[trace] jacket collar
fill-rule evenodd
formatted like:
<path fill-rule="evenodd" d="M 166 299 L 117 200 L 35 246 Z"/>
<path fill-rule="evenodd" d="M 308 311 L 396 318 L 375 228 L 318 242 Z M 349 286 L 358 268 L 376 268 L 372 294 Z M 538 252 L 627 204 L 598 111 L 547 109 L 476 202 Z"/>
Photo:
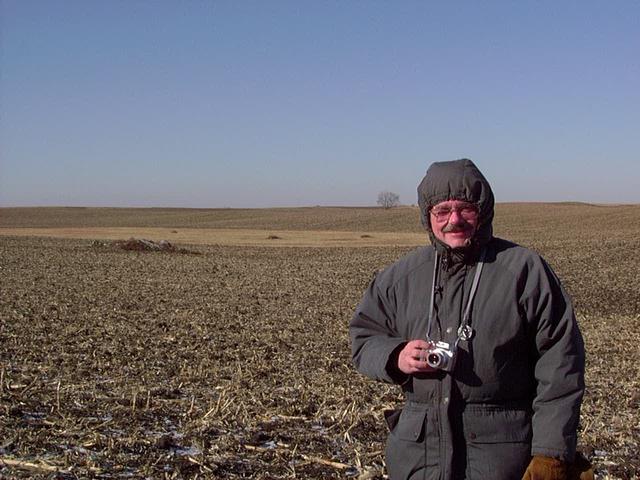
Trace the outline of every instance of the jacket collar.
<path fill-rule="evenodd" d="M 480 253 L 482 246 L 474 239 L 469 247 L 454 249 L 438 239 L 436 239 L 431 232 L 431 241 L 439 256 L 449 265 L 463 264 L 472 265 L 476 263 L 479 259 Z"/>

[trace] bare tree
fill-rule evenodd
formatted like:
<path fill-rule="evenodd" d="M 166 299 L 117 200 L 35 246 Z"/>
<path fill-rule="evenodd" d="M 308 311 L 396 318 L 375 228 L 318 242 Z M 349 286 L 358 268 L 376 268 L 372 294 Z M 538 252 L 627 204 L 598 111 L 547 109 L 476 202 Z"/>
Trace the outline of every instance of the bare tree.
<path fill-rule="evenodd" d="M 388 209 L 399 205 L 399 195 L 392 192 L 387 191 L 383 191 L 378 194 L 377 204 L 381 206 L 386 209 Z"/>

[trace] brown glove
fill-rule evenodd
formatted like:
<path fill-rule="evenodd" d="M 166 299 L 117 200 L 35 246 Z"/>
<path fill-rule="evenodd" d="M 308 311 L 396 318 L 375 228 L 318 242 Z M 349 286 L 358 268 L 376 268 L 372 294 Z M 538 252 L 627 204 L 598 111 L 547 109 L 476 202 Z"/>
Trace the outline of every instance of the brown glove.
<path fill-rule="evenodd" d="M 569 465 L 568 470 L 568 480 L 594 480 L 594 474 L 591 463 L 579 452 L 577 452 L 575 458 L 574 462 Z"/>
<path fill-rule="evenodd" d="M 526 470 L 522 480 L 569 480 L 567 464 L 559 459 L 541 456 L 534 456 Z"/>

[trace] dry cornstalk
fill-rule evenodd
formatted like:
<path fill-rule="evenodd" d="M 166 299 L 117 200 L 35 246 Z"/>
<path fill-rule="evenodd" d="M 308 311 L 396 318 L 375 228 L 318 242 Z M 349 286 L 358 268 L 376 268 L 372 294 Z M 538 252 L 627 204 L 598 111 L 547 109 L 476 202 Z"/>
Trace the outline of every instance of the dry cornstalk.
<path fill-rule="evenodd" d="M 208 472 L 213 472 L 213 470 L 205 465 L 205 464 L 190 456 L 187 456 L 187 460 L 191 463 L 195 464 L 199 466 L 204 470 Z"/>
<path fill-rule="evenodd" d="M 206 419 L 210 415 L 224 412 L 233 402 L 233 398 L 226 400 L 223 404 L 223 399 L 226 394 L 226 390 L 223 390 L 220 394 L 217 401 L 215 406 L 210 409 L 203 417 L 202 420 Z"/>
<path fill-rule="evenodd" d="M 271 450 L 269 449 L 264 447 L 260 447 L 252 445 L 243 445 L 245 449 L 250 450 L 260 451 L 265 452 Z"/>
<path fill-rule="evenodd" d="M 354 449 L 355 457 L 355 463 L 358 469 L 362 469 L 362 462 L 360 456 L 360 451 L 359 453 L 358 449 Z"/>
<path fill-rule="evenodd" d="M 308 456 L 303 454 L 302 457 L 306 460 L 328 466 L 338 469 L 343 470 L 351 467 L 345 463 L 336 462 L 313 456 Z"/>
<path fill-rule="evenodd" d="M 294 416 L 279 414 L 275 414 L 277 415 L 272 415 L 263 417 L 263 418 L 268 419 L 275 418 L 289 421 L 289 420 L 293 421 L 298 420 L 308 421 L 310 417 L 304 416 Z"/>
<path fill-rule="evenodd" d="M 23 389 L 27 387 L 27 384 L 24 384 L 20 383 L 18 384 L 8 384 L 7 387 L 10 390 L 16 390 Z"/>
<path fill-rule="evenodd" d="M 317 407 L 316 412 L 314 416 L 316 419 L 320 417 L 321 417 L 321 413 L 327 402 L 327 399 L 323 399 L 319 406 Z"/>
<path fill-rule="evenodd" d="M 354 399 L 344 410 L 342 413 L 339 421 L 342 422 L 348 414 L 352 415 L 355 410 L 356 406 L 356 402 Z"/>
<path fill-rule="evenodd" d="M 0 457 L 0 468 L 5 466 L 22 470 L 26 470 L 30 472 L 43 473 L 60 473 L 64 475 L 71 475 L 71 470 L 62 468 L 40 461 L 38 463 L 28 462 L 11 458 Z M 102 473 L 101 469 L 94 467 L 84 467 L 93 474 Z"/>
<path fill-rule="evenodd" d="M 302 454 L 299 455 L 304 459 L 309 462 L 316 463 L 332 467 L 341 470 L 347 469 L 351 467 L 351 466 L 343 463 L 327 460 L 319 457 Z M 244 445 L 245 449 L 257 451 L 261 452 L 274 451 L 273 449 L 251 445 Z M 276 451 L 283 451 L 287 449 L 279 448 L 281 449 L 276 449 Z M 294 451 L 294 453 L 297 448 L 297 444 Z"/>
<path fill-rule="evenodd" d="M 377 472 L 373 469 L 365 469 L 357 478 L 357 480 L 370 480 L 376 477 L 377 476 Z"/>
<path fill-rule="evenodd" d="M 41 473 L 50 473 L 59 472 L 63 473 L 63 471 L 53 466 L 46 464 L 42 463 L 38 464 L 24 461 L 0 457 L 0 465 L 19 469 Z"/>
<path fill-rule="evenodd" d="M 31 389 L 36 383 L 38 379 L 38 377 L 36 377 L 19 393 L 22 395 L 23 395 Z"/>
<path fill-rule="evenodd" d="M 60 391 L 61 383 L 60 379 L 57 383 L 56 392 L 56 400 L 57 412 L 59 413 L 61 409 L 60 404 Z"/>
<path fill-rule="evenodd" d="M 65 470 L 55 466 L 47 464 L 43 462 L 35 463 L 19 460 L 1 457 L 0 458 L 0 466 L 6 466 L 12 468 L 39 473 L 56 473 L 69 474 L 70 470 Z"/>

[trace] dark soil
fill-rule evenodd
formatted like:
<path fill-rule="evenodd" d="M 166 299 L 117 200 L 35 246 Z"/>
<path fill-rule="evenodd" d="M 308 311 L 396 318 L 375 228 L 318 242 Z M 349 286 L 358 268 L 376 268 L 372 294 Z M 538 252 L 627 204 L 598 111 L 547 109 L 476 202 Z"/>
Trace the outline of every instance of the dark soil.
<path fill-rule="evenodd" d="M 21 466 L 0 467 L 0 477 L 12 478 L 302 478 L 383 478 L 384 410 L 402 402 L 397 388 L 375 383 L 356 373 L 351 364 L 347 325 L 356 304 L 374 272 L 408 251 L 400 248 L 292 248 L 188 247 L 198 256 L 101 248 L 87 241 L 0 237 L 0 458 L 24 462 Z M 556 239 L 538 239 L 534 247 L 546 255 L 575 299 L 588 352 L 587 391 L 583 408 L 580 444 L 603 478 L 636 479 L 640 471 L 640 421 L 638 413 L 640 398 L 638 272 L 626 259 L 638 257 L 640 243 L 636 237 L 607 243 L 566 244 Z"/>

